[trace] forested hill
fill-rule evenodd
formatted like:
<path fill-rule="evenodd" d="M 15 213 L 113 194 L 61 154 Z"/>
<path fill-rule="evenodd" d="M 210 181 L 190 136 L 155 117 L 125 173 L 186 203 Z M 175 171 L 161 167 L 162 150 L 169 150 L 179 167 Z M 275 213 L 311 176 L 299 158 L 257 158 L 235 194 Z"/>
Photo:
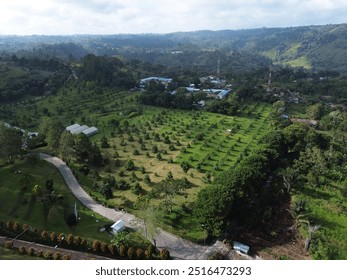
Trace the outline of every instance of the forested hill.
<path fill-rule="evenodd" d="M 20 54 L 34 53 L 43 57 L 54 56 L 66 59 L 80 58 L 89 53 L 100 55 L 116 55 L 131 59 L 136 59 L 174 66 L 175 61 L 184 62 L 188 65 L 205 66 L 211 64 L 209 53 L 213 52 L 212 58 L 219 56 L 218 51 L 229 55 L 229 60 L 224 64 L 229 64 L 235 61 L 234 66 L 235 70 L 246 68 L 263 67 L 270 62 L 298 67 L 310 68 L 316 70 L 336 70 L 342 73 L 347 74 L 347 24 L 334 25 L 279 28 L 264 28 L 243 30 L 202 31 L 190 32 L 180 32 L 161 35 L 152 34 L 130 35 L 104 35 L 52 36 L 0 36 L 0 53 L 16 52 Z"/>
<path fill-rule="evenodd" d="M 188 44 L 196 44 L 204 48 L 208 48 L 212 49 L 216 48 L 235 49 L 260 54 L 270 58 L 275 63 L 285 64 L 298 67 L 313 68 L 319 70 L 336 70 L 342 73 L 347 73 L 347 62 L 345 58 L 347 57 L 347 24 L 342 24 L 338 25 L 312 26 L 302 27 L 280 28 L 266 28 L 247 30 L 241 30 L 233 31 L 229 30 L 219 31 L 203 31 L 184 33 L 178 33 L 166 35 L 172 40 L 178 42 L 185 42 Z"/>

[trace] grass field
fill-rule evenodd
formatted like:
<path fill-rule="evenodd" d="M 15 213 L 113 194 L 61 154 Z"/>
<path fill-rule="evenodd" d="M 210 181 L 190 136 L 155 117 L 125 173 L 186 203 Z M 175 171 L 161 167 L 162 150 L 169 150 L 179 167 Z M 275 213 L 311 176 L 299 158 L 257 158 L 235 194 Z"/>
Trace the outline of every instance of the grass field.
<path fill-rule="evenodd" d="M 26 223 L 40 230 L 53 231 L 57 233 L 61 233 L 78 235 L 90 239 L 98 239 L 107 241 L 111 239 L 107 234 L 99 232 L 99 228 L 110 222 L 96 215 L 91 211 L 82 206 L 67 188 L 62 178 L 56 168 L 43 161 L 32 161 L 20 161 L 13 165 L 4 165 L 0 167 L 0 220 L 5 222 L 9 220 L 22 224 Z M 62 195 L 64 199 L 59 199 L 55 201 L 49 206 L 45 206 L 44 202 L 34 198 L 32 195 L 32 187 L 39 184 L 47 197 L 48 193 L 45 188 L 45 183 L 46 179 L 53 179 L 54 183 L 53 187 L 55 195 Z M 65 222 L 65 217 L 72 212 L 75 203 L 77 203 L 78 212 L 81 219 L 76 226 L 69 227 Z M 21 181 L 25 174 L 29 174 L 33 176 L 33 180 L 28 188 L 23 188 Z M 20 174 L 14 172 L 20 170 Z M 100 222 L 95 222 L 97 218 Z"/>

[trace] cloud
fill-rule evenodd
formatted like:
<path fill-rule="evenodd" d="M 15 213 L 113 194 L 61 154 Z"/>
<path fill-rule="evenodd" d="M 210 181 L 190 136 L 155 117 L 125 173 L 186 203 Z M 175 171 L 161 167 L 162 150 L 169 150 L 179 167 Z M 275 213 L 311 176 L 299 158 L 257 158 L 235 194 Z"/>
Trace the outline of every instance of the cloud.
<path fill-rule="evenodd" d="M 343 0 L 249 0 L 190 0 L 180 1 L 168 0 L 164 1 L 150 0 L 50 0 L 43 1 L 35 0 L 28 1 L 24 0 L 11 0 L 0 3 L 0 34 L 106 34 L 129 33 L 167 33 L 177 31 L 183 31 L 207 29 L 213 30 L 284 26 L 294 26 L 316 24 L 341 23 L 345 21 L 345 16 L 347 12 L 347 2 Z"/>

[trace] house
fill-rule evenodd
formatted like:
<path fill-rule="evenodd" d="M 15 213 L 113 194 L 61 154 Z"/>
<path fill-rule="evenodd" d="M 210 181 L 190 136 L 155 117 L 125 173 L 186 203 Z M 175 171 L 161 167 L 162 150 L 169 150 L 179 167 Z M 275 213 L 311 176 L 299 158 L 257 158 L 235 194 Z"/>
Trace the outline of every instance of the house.
<path fill-rule="evenodd" d="M 125 222 L 121 219 L 117 221 L 111 226 L 112 233 L 115 234 L 116 234 L 125 229 Z"/>
<path fill-rule="evenodd" d="M 250 247 L 242 243 L 235 241 L 233 243 L 233 249 L 242 252 L 240 253 L 248 254 L 248 253 L 250 249 Z"/>

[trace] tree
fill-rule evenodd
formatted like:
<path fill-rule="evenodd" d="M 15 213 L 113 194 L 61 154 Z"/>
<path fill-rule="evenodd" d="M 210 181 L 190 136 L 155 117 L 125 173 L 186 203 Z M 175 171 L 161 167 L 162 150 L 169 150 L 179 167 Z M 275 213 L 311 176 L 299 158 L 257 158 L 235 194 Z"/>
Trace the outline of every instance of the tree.
<path fill-rule="evenodd" d="M 92 158 L 92 153 L 93 147 L 91 142 L 88 136 L 87 136 L 83 133 L 81 133 L 77 135 L 75 139 L 75 145 L 74 147 L 76 155 L 78 161 L 83 161 L 81 162 L 87 161 Z"/>
<path fill-rule="evenodd" d="M 186 161 L 182 161 L 184 162 L 180 162 L 182 163 L 180 164 L 184 172 L 187 173 L 190 168 L 191 168 L 190 164 Z"/>
<path fill-rule="evenodd" d="M 101 140 L 101 148 L 109 148 L 110 146 L 108 142 L 108 140 L 104 135 Z"/>
<path fill-rule="evenodd" d="M 170 181 L 172 181 L 174 179 L 173 176 L 172 172 L 170 171 L 169 170 L 165 179 L 165 180 Z"/>
<path fill-rule="evenodd" d="M 39 132 L 44 135 L 48 146 L 56 152 L 59 148 L 60 137 L 62 133 L 64 130 L 64 128 L 60 120 L 56 118 L 46 117 L 44 117 L 41 122 L 39 129 Z"/>
<path fill-rule="evenodd" d="M 127 160 L 125 164 L 125 166 L 124 166 L 127 171 L 133 171 L 135 167 L 135 165 L 133 161 L 131 160 Z"/>
<path fill-rule="evenodd" d="M 21 154 L 23 143 L 21 132 L 22 131 L 12 128 L 8 128 L 3 125 L 4 124 L 0 122 L 0 158 L 3 158 L 10 162 L 17 156 Z"/>
<path fill-rule="evenodd" d="M 151 183 L 151 180 L 149 175 L 147 173 L 144 178 L 144 182 L 148 185 Z"/>
<path fill-rule="evenodd" d="M 105 199 L 111 199 L 113 196 L 113 192 L 110 186 L 107 183 L 105 184 L 104 185 L 100 187 L 99 192 L 103 195 Z"/>
<path fill-rule="evenodd" d="M 64 131 L 61 135 L 59 141 L 59 152 L 63 159 L 67 159 L 69 161 L 74 154 L 74 139 L 71 133 L 67 131 Z"/>
<path fill-rule="evenodd" d="M 139 229 L 143 232 L 146 239 L 150 241 L 155 246 L 156 246 L 156 242 L 155 238 L 156 236 L 159 232 L 159 230 L 156 225 L 156 221 L 158 220 L 158 215 L 157 211 L 155 207 L 149 203 L 151 201 L 150 200 L 143 197 L 140 197 L 136 203 L 136 207 L 138 211 L 139 210 L 137 215 L 138 217 L 137 224 L 139 225 Z"/>

